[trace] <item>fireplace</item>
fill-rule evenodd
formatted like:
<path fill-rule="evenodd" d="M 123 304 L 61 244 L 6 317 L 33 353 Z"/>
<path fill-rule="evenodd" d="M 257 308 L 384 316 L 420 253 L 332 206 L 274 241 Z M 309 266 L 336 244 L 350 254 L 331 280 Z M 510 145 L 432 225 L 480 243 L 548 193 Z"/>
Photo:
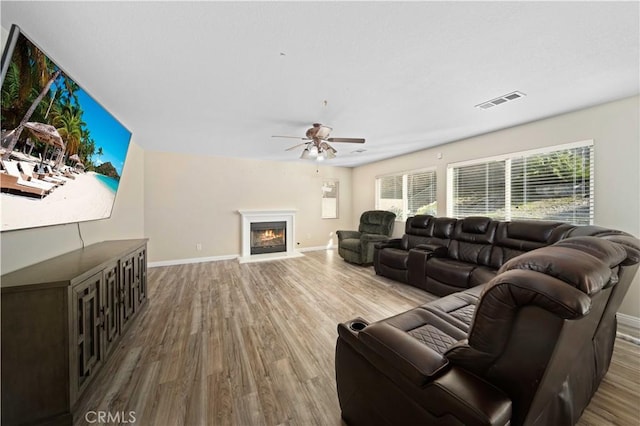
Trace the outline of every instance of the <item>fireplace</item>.
<path fill-rule="evenodd" d="M 251 233 L 250 240 L 250 255 L 269 253 L 286 252 L 286 221 L 278 221 L 276 222 L 253 222 L 250 226 Z"/>
<path fill-rule="evenodd" d="M 238 259 L 240 263 L 254 262 L 293 258 L 303 256 L 303 254 L 296 250 L 295 229 L 295 216 L 296 210 L 291 209 L 287 210 L 237 210 L 241 217 L 241 254 Z"/>

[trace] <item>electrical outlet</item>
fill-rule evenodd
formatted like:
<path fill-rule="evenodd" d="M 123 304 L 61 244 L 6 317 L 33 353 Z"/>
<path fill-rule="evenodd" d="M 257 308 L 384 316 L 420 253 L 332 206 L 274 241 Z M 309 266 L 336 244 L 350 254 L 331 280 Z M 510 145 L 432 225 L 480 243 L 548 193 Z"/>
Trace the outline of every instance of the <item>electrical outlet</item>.
<path fill-rule="evenodd" d="M 196 245 L 196 249 L 197 251 L 201 251 L 202 249 L 202 245 L 201 243 L 197 243 Z"/>

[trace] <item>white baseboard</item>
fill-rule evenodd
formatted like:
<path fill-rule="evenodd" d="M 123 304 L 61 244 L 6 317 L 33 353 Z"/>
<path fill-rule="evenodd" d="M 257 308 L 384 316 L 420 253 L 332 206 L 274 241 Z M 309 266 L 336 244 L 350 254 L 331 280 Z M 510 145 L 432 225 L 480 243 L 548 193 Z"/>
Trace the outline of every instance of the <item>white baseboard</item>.
<path fill-rule="evenodd" d="M 229 260 L 235 259 L 241 256 L 237 254 L 235 255 L 227 255 L 206 257 L 183 259 L 161 261 L 151 262 L 147 263 L 149 268 L 166 266 L 173 266 L 177 265 L 199 263 L 216 261 Z"/>
<path fill-rule="evenodd" d="M 617 313 L 617 318 L 619 323 L 626 326 L 631 327 L 635 329 L 639 329 L 640 331 L 640 318 L 625 314 L 619 313 Z"/>
<path fill-rule="evenodd" d="M 236 259 L 240 257 L 239 253 L 232 255 L 226 255 L 194 258 L 149 262 L 148 265 L 149 268 L 167 266 L 173 266 L 177 265 L 198 263 L 228 260 Z M 310 247 L 300 248 L 296 250 L 299 252 L 305 252 L 326 250 L 330 250 L 336 247 L 318 246 L 315 247 Z"/>
<path fill-rule="evenodd" d="M 337 247 L 331 246 L 314 246 L 316 247 L 312 247 L 298 248 L 297 251 L 302 252 L 318 251 L 329 250 L 335 249 Z"/>

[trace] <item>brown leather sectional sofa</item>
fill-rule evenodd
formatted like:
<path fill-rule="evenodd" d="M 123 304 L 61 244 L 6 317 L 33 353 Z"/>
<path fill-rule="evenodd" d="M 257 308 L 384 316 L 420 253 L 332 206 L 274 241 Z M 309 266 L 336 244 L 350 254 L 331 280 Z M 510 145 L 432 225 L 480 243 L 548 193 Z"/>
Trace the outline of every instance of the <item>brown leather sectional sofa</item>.
<path fill-rule="evenodd" d="M 593 226 L 582 227 L 559 222 L 537 221 L 516 221 L 510 222 L 496 221 L 486 217 L 470 217 L 458 220 L 450 218 L 419 215 L 406 220 L 404 237 L 376 244 L 374 252 L 374 267 L 377 274 L 401 281 L 440 296 L 485 283 L 495 276 L 499 268 L 510 259 L 531 250 L 547 246 L 575 234 L 586 235 L 595 235 L 602 232 L 610 233 L 615 231 Z"/>
<path fill-rule="evenodd" d="M 616 313 L 638 268 L 640 257 L 640 240 L 625 233 L 592 226 L 579 227 L 560 223 L 536 222 L 500 222 L 477 218 L 460 220 L 417 217 L 407 224 L 407 232 L 401 242 L 379 248 L 375 265 L 378 272 L 440 294 L 461 290 L 435 301 L 373 324 L 359 318 L 339 324 L 336 351 L 337 388 L 343 419 L 350 425 L 395 425 L 399 424 L 460 425 L 575 425 L 609 367 L 617 328 Z"/>

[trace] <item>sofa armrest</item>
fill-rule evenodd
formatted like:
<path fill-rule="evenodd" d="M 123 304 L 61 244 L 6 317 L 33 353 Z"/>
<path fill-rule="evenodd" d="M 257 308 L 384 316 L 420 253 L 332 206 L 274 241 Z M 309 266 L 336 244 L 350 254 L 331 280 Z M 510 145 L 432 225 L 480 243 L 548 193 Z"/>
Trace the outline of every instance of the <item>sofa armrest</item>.
<path fill-rule="evenodd" d="M 425 396 L 423 400 L 428 407 L 429 411 L 437 416 L 444 417 L 450 416 L 459 419 L 460 423 L 467 425 L 510 425 L 512 413 L 512 403 L 509 397 L 502 391 L 493 385 L 463 369 L 453 367 L 432 382 L 425 388 Z"/>
<path fill-rule="evenodd" d="M 386 323 L 376 323 L 366 327 L 359 333 L 358 340 L 385 361 L 389 367 L 396 370 L 417 386 L 423 385 L 444 371 L 448 363 L 447 359 L 435 351 L 403 331 Z"/>
<path fill-rule="evenodd" d="M 447 247 L 435 244 L 420 244 L 409 251 L 408 260 L 408 283 L 419 288 L 426 288 L 427 272 L 427 264 L 429 259 L 433 257 L 447 257 L 448 253 Z"/>
<path fill-rule="evenodd" d="M 362 395 L 367 395 L 367 391 L 362 389 L 362 383 L 380 383 L 369 379 L 376 375 L 385 376 L 412 397 L 416 403 L 435 417 L 443 419 L 448 424 L 461 424 L 472 426 L 500 425 L 504 426 L 510 424 L 512 405 L 510 398 L 496 386 L 457 366 L 447 363 L 446 358 L 402 331 L 384 322 L 370 324 L 359 318 L 338 325 L 339 336 L 336 348 L 336 374 L 337 386 L 343 412 L 347 400 L 356 391 Z M 369 362 L 369 368 L 358 368 L 355 364 Z M 350 327 L 352 323 L 358 327 Z"/>
<path fill-rule="evenodd" d="M 375 243 L 374 248 L 380 250 L 386 248 L 400 248 L 401 246 L 402 239 L 398 238 L 394 239 L 390 239 L 385 241 Z"/>
<path fill-rule="evenodd" d="M 420 244 L 415 247 L 415 249 L 430 252 L 432 257 L 446 257 L 448 253 L 448 247 L 436 244 Z"/>
<path fill-rule="evenodd" d="M 345 230 L 337 230 L 336 233 L 338 237 L 339 240 L 348 239 L 360 239 L 361 235 L 362 235 L 359 231 Z"/>
<path fill-rule="evenodd" d="M 364 233 L 362 234 L 361 235 L 361 241 L 370 243 L 373 242 L 384 242 L 389 240 L 389 237 L 385 235 L 377 234 L 368 234 Z"/>

